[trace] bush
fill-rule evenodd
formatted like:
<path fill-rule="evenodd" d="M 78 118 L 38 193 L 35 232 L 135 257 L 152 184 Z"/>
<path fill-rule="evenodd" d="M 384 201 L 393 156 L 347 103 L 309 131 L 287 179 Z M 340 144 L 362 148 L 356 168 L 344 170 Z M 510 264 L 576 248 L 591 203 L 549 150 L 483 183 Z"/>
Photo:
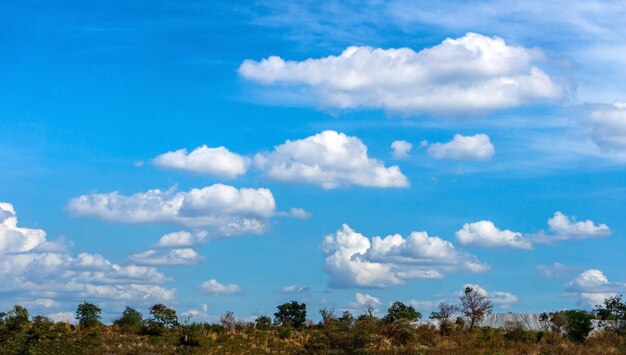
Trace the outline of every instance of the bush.
<path fill-rule="evenodd" d="M 80 326 L 86 328 L 91 328 L 100 325 L 101 313 L 101 308 L 94 304 L 84 301 L 83 303 L 77 306 L 76 313 L 76 318 Z"/>
<path fill-rule="evenodd" d="M 128 333 L 138 333 L 141 329 L 143 322 L 143 318 L 142 314 L 135 309 L 131 307 L 126 307 L 121 316 L 113 321 L 113 325 L 119 327 L 123 332 Z"/>
<path fill-rule="evenodd" d="M 584 342 L 587 337 L 592 329 L 592 316 L 588 313 L 584 311 L 578 310 L 569 310 L 564 312 L 565 317 L 566 321 L 565 328 L 566 333 L 569 339 L 580 343 Z"/>
<path fill-rule="evenodd" d="M 274 314 L 275 316 L 275 322 L 279 325 L 286 327 L 301 328 L 305 324 L 306 320 L 306 304 L 302 303 L 298 303 L 296 300 L 291 302 L 282 304 L 277 307 L 278 311 Z"/>
<path fill-rule="evenodd" d="M 271 327 L 272 321 L 270 317 L 268 316 L 260 316 L 255 319 L 255 329 L 263 331 L 268 331 Z"/>

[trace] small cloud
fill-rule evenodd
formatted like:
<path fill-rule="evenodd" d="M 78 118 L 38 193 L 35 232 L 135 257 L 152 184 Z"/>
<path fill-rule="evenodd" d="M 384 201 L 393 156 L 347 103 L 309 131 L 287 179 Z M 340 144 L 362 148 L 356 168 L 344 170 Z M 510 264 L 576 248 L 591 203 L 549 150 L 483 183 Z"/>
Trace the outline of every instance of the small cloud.
<path fill-rule="evenodd" d="M 311 218 L 312 214 L 309 212 L 301 208 L 291 208 L 289 213 L 292 217 L 305 220 Z"/>
<path fill-rule="evenodd" d="M 289 294 L 300 293 L 307 293 L 311 291 L 310 287 L 306 286 L 290 285 L 286 286 L 281 289 L 281 292 Z"/>
<path fill-rule="evenodd" d="M 557 262 L 553 263 L 555 264 L 550 265 L 546 265 L 540 264 L 535 267 L 540 276 L 544 278 L 559 278 L 567 276 L 571 273 L 571 268 L 567 266 Z"/>
<path fill-rule="evenodd" d="M 495 149 L 488 135 L 484 134 L 477 134 L 473 136 L 463 136 L 456 133 L 452 141 L 445 143 L 434 143 L 430 144 L 427 151 L 430 156 L 436 159 L 471 160 L 490 160 L 495 153 Z"/>
<path fill-rule="evenodd" d="M 241 287 L 233 283 L 229 284 L 223 284 L 219 283 L 216 279 L 212 279 L 202 283 L 200 287 L 201 290 L 210 294 L 217 295 L 221 295 L 236 294 L 241 292 Z"/>
<path fill-rule="evenodd" d="M 413 146 L 411 143 L 404 140 L 397 140 L 393 142 L 392 142 L 391 146 L 392 152 L 392 157 L 395 159 L 403 159 L 408 157 L 411 150 L 412 150 Z"/>

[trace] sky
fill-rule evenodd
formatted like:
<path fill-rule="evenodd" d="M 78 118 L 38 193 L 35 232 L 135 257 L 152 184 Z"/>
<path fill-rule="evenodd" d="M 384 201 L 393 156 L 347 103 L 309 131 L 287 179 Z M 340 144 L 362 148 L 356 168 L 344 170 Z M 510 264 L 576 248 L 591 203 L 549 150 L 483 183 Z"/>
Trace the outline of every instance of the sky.
<path fill-rule="evenodd" d="M 410 303 L 427 316 L 440 301 L 454 302 L 467 284 L 491 298 L 497 312 L 539 312 L 573 308 L 589 308 L 626 290 L 626 272 L 623 267 L 626 188 L 626 36 L 626 5 L 621 1 L 343 1 L 268 1 L 227 3 L 215 1 L 8 1 L 0 6 L 0 310 L 19 304 L 57 320 L 72 319 L 76 305 L 86 299 L 104 308 L 103 320 L 108 323 L 128 305 L 145 312 L 154 303 L 165 303 L 193 321 L 214 321 L 229 310 L 245 321 L 274 313 L 277 305 L 292 299 L 307 303 L 310 318 L 317 319 L 320 307 L 361 313 L 369 302 L 383 315 L 392 301 Z"/>

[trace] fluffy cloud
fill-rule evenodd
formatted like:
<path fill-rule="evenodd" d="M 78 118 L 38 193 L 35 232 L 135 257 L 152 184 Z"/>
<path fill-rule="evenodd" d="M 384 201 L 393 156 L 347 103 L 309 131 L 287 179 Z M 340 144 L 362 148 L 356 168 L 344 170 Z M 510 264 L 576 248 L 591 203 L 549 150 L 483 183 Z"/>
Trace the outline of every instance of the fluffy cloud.
<path fill-rule="evenodd" d="M 160 285 L 172 281 L 154 268 L 130 264 L 126 265 L 115 264 L 99 254 L 81 253 L 74 257 L 63 249 L 50 247 L 53 243 L 46 240 L 46 234 L 43 230 L 18 227 L 17 217 L 13 205 L 6 203 L 0 203 L 0 256 L 0 292 L 14 294 L 26 304 L 32 307 L 41 309 L 64 307 L 66 302 L 75 302 L 86 299 L 102 302 L 110 302 L 122 300 L 137 302 L 163 302 L 174 298 L 175 290 L 166 288 Z"/>
<path fill-rule="evenodd" d="M 339 55 L 301 61 L 287 61 L 277 56 L 271 56 L 260 61 L 246 60 L 240 65 L 239 74 L 245 78 L 263 85 L 282 85 L 293 91 L 293 87 L 300 88 L 303 95 L 309 95 L 322 107 L 349 109 L 354 108 L 383 109 L 398 112 L 416 114 L 428 113 L 466 115 L 513 107 L 533 102 L 560 99 L 562 91 L 545 72 L 533 64 L 543 56 L 539 50 L 508 45 L 502 38 L 488 37 L 474 33 L 469 33 L 459 39 L 445 39 L 441 44 L 416 52 L 409 48 L 391 49 L 377 49 L 369 47 L 349 47 Z"/>
<path fill-rule="evenodd" d="M 532 244 L 523 237 L 521 233 L 515 232 L 508 230 L 500 230 L 495 226 L 493 222 L 484 220 L 473 223 L 466 223 L 463 228 L 455 233 L 456 238 L 459 243 L 464 246 L 484 247 L 488 248 L 505 247 L 510 247 L 529 250 L 532 249 Z"/>
<path fill-rule="evenodd" d="M 205 243 L 208 237 L 208 233 L 205 231 L 190 232 L 186 231 L 177 231 L 179 232 L 174 232 L 163 235 L 160 239 L 155 245 L 155 247 L 160 248 L 190 247 L 200 245 Z"/>
<path fill-rule="evenodd" d="M 256 165 L 270 178 L 281 181 L 311 183 L 327 189 L 353 185 L 384 188 L 393 187 L 406 187 L 410 184 L 397 166 L 385 167 L 383 162 L 368 157 L 367 148 L 359 138 L 348 136 L 342 133 L 328 130 L 303 139 L 292 141 L 288 140 L 283 144 L 275 147 L 274 152 L 257 154 L 254 159 Z"/>
<path fill-rule="evenodd" d="M 229 284 L 223 284 L 219 283 L 216 279 L 211 279 L 206 281 L 201 284 L 200 289 L 205 292 L 215 295 L 235 294 L 241 292 L 241 287 L 233 283 Z"/>
<path fill-rule="evenodd" d="M 306 293 L 311 291 L 310 287 L 306 286 L 293 285 L 289 285 L 284 287 L 281 289 L 281 292 L 290 294 L 297 293 Z"/>
<path fill-rule="evenodd" d="M 129 260 L 141 265 L 152 265 L 156 266 L 163 265 L 189 265 L 194 264 L 201 259 L 197 252 L 190 248 L 184 248 L 180 249 L 172 249 L 167 251 L 152 249 L 132 255 Z"/>
<path fill-rule="evenodd" d="M 100 194 L 83 195 L 69 200 L 68 209 L 76 215 L 100 218 L 107 221 L 137 223 L 161 223 L 212 228 L 221 235 L 232 235 L 250 233 L 262 233 L 268 226 L 268 220 L 274 214 L 275 202 L 272 192 L 265 188 L 237 188 L 221 184 L 216 184 L 199 189 L 194 188 L 187 192 L 177 192 L 172 189 L 165 191 L 156 189 L 125 196 L 115 192 Z"/>
<path fill-rule="evenodd" d="M 186 149 L 168 152 L 155 157 L 151 162 L 156 166 L 167 169 L 173 169 L 184 170 L 202 174 L 210 174 L 225 178 L 235 178 L 246 173 L 248 164 L 248 159 L 231 152 L 226 148 L 222 146 L 214 148 L 210 148 L 204 145 L 188 153 Z"/>
<path fill-rule="evenodd" d="M 346 224 L 334 234 L 326 236 L 321 248 L 327 255 L 325 269 L 330 275 L 329 286 L 338 288 L 347 287 L 378 287 L 383 288 L 403 284 L 407 279 L 430 278 L 441 278 L 446 273 L 462 271 L 471 272 L 482 272 L 488 270 L 488 266 L 482 263 L 474 256 L 456 251 L 452 244 L 437 237 L 429 237 L 426 232 L 413 232 L 406 239 L 399 235 L 391 235 L 384 238 L 378 237 L 368 238 L 353 230 Z"/>
<path fill-rule="evenodd" d="M 447 143 L 436 143 L 430 144 L 427 151 L 430 156 L 436 159 L 474 160 L 488 160 L 492 158 L 495 153 L 495 149 L 489 138 L 486 134 L 477 134 L 473 136 L 463 136 L 459 134 L 455 134 L 453 140 Z"/>
<path fill-rule="evenodd" d="M 593 221 L 589 220 L 581 221 L 576 221 L 575 216 L 569 217 L 558 211 L 548 221 L 549 228 L 555 235 L 555 239 L 580 239 L 592 237 L 604 237 L 611 234 L 610 228 L 605 224 L 595 225 Z"/>
<path fill-rule="evenodd" d="M 598 105 L 581 121 L 586 128 L 588 136 L 602 149 L 609 151 L 626 151 L 626 103 L 622 102 L 618 102 L 613 105 Z"/>
<path fill-rule="evenodd" d="M 571 272 L 571 268 L 567 266 L 557 262 L 553 263 L 555 264 L 550 265 L 546 265 L 540 264 L 535 267 L 540 276 L 544 278 L 554 278 L 563 277 L 567 275 Z"/>
<path fill-rule="evenodd" d="M 391 147 L 392 151 L 392 155 L 394 159 L 401 159 L 406 158 L 410 155 L 409 154 L 413 147 L 413 145 L 409 142 L 402 140 L 397 140 L 393 142 L 392 141 Z"/>
<path fill-rule="evenodd" d="M 498 291 L 489 291 L 477 285 L 473 284 L 465 284 L 463 290 L 458 294 L 462 295 L 464 291 L 468 286 L 478 293 L 488 298 L 494 305 L 504 309 L 509 308 L 513 304 L 518 302 L 517 296 L 508 292 Z"/>
<path fill-rule="evenodd" d="M 304 220 L 307 219 L 311 218 L 311 213 L 301 208 L 291 208 L 289 212 L 289 215 L 295 218 L 302 219 Z"/>
<path fill-rule="evenodd" d="M 594 307 L 595 305 L 602 304 L 605 299 L 623 292 L 626 291 L 626 284 L 623 283 L 609 282 L 608 278 L 604 275 L 602 271 L 595 269 L 589 269 L 580 274 L 573 280 L 566 285 L 566 292 L 577 295 L 579 304 Z"/>

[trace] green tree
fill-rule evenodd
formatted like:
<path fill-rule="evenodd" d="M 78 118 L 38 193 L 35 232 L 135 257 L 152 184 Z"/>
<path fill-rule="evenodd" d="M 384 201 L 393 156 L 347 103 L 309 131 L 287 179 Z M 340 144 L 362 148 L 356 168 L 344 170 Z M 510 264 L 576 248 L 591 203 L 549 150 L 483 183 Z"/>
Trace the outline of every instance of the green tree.
<path fill-rule="evenodd" d="M 257 330 L 261 330 L 265 331 L 270 329 L 272 321 L 270 317 L 268 316 L 260 316 L 255 319 L 255 327 Z"/>
<path fill-rule="evenodd" d="M 134 308 L 127 306 L 123 312 L 121 316 L 113 321 L 113 325 L 120 327 L 124 332 L 137 332 L 140 330 L 143 323 L 143 317 L 141 313 Z"/>
<path fill-rule="evenodd" d="M 491 302 L 483 293 L 468 286 L 465 288 L 464 293 L 460 298 L 461 303 L 460 308 L 461 312 L 469 319 L 469 330 L 472 330 L 475 325 L 482 320 L 485 315 L 492 313 L 493 307 Z"/>
<path fill-rule="evenodd" d="M 177 316 L 175 310 L 166 306 L 162 304 L 156 304 L 151 307 L 149 311 L 153 318 L 152 321 L 162 328 L 172 329 L 178 325 L 178 321 Z"/>
<path fill-rule="evenodd" d="M 89 328 L 100 324 L 101 314 L 101 308 L 94 304 L 85 301 L 77 307 L 76 312 L 76 317 L 81 327 Z"/>
<path fill-rule="evenodd" d="M 565 320 L 566 318 L 565 329 L 566 333 L 569 338 L 574 341 L 583 343 L 593 328 L 591 321 L 593 317 L 587 312 L 580 310 L 569 310 L 564 312 Z"/>
<path fill-rule="evenodd" d="M 605 326 L 620 335 L 626 335 L 626 305 L 622 300 L 622 295 L 610 297 L 604 300 L 604 305 L 596 305 L 595 312 L 600 320 L 602 325 Z"/>
<path fill-rule="evenodd" d="M 287 303 L 277 306 L 278 311 L 274 314 L 276 323 L 285 327 L 301 328 L 305 324 L 306 320 L 306 303 L 299 303 L 296 301 L 292 301 Z"/>
<path fill-rule="evenodd" d="M 18 331 L 26 327 L 30 323 L 29 318 L 29 313 L 27 309 L 22 306 L 18 305 L 14 305 L 14 307 L 6 314 L 6 318 L 5 322 L 6 326 L 9 331 Z"/>
<path fill-rule="evenodd" d="M 416 311 L 414 307 L 410 305 L 406 305 L 402 302 L 396 300 L 388 309 L 388 314 L 383 317 L 383 321 L 387 323 L 391 323 L 398 320 L 417 321 L 423 316 L 420 312 Z"/>

